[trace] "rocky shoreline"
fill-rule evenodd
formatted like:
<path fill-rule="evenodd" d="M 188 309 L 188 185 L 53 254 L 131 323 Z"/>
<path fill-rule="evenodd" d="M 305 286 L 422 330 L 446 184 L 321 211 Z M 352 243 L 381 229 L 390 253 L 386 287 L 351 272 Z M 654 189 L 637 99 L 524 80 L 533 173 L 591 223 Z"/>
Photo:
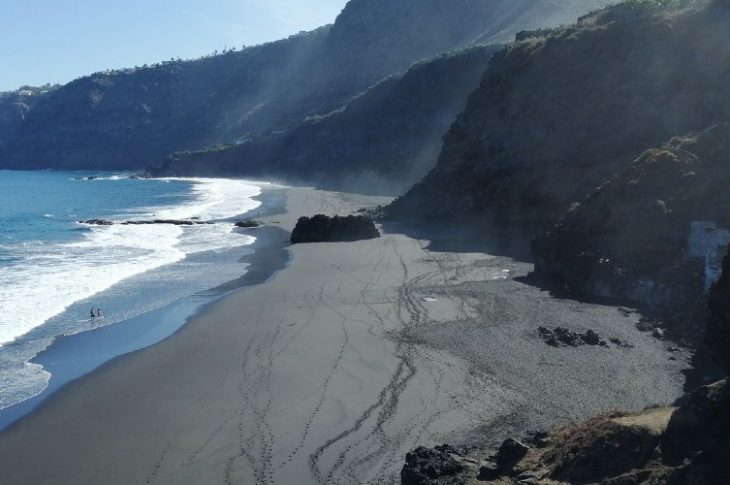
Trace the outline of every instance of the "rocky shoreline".
<path fill-rule="evenodd" d="M 452 447 L 446 444 L 432 448 L 420 447 L 407 454 L 401 474 L 401 484 L 406 485 L 454 485 L 483 483 L 541 485 L 552 485 L 564 483 L 600 483 L 608 485 L 664 484 L 723 484 L 730 473 L 730 441 L 726 438 L 730 432 L 730 387 L 725 379 L 709 385 L 702 386 L 684 395 L 672 406 L 651 407 L 639 412 L 608 412 L 582 422 L 527 436 L 522 442 L 510 437 L 497 449 L 489 450 Z M 726 372 L 730 372 L 730 306 L 730 255 L 724 259 L 722 276 L 710 291 L 709 308 L 710 314 L 706 342 L 710 352 Z M 540 333 L 559 343 L 578 344 L 583 336 L 563 331 L 551 332 L 543 327 Z"/>

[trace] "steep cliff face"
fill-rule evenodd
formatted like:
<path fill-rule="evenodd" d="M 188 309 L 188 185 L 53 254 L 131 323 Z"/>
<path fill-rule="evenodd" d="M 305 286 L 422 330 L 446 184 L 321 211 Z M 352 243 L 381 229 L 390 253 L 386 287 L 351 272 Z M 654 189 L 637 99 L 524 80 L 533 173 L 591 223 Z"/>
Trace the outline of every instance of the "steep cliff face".
<path fill-rule="evenodd" d="M 310 115 L 327 113 L 344 105 L 349 99 L 390 74 L 401 73 L 417 60 L 468 45 L 477 39 L 504 39 L 523 29 L 546 23 L 570 20 L 579 11 L 593 7 L 599 0 L 562 2 L 557 7 L 547 0 L 514 2 L 503 0 L 406 0 L 395 2 L 380 0 L 352 0 L 346 7 L 333 26 L 282 41 L 198 61 L 169 63 L 159 67 L 109 74 L 98 74 L 75 81 L 61 89 L 31 112 L 8 145 L 7 153 L 0 161 L 1 167 L 30 168 L 55 167 L 136 168 L 158 163 L 172 152 L 249 139 L 291 128 Z"/>
<path fill-rule="evenodd" d="M 27 86 L 15 92 L 10 92 L 0 93 L 0 153 L 3 148 L 15 134 L 32 109 L 42 100 L 49 96 L 49 93 L 59 87 L 49 85 L 41 88 L 31 87 Z"/>
<path fill-rule="evenodd" d="M 161 169 L 154 171 L 156 175 L 194 176 L 199 175 L 232 175 L 301 180 L 342 188 L 400 194 L 431 169 L 441 146 L 441 137 L 457 114 L 463 109 L 468 95 L 477 85 L 491 55 L 498 47 L 479 47 L 417 64 L 404 75 L 388 78 L 354 99 L 342 109 L 322 117 L 314 118 L 281 135 L 220 149 L 176 154 L 168 159 Z"/>
<path fill-rule="evenodd" d="M 687 244 L 691 221 L 727 222 L 730 200 L 724 188 L 730 175 L 728 155 L 730 101 L 730 1 L 716 0 L 677 10 L 618 5 L 584 18 L 575 26 L 556 31 L 546 37 L 528 38 L 494 56 L 482 83 L 448 134 L 437 165 L 426 178 L 387 210 L 397 217 L 469 217 L 498 230 L 518 231 L 529 238 L 541 235 L 533 246 L 537 273 L 551 278 L 576 294 L 617 298 L 645 304 L 660 313 L 674 313 L 688 333 L 699 337 L 703 332 L 692 312 L 704 307 L 702 263 L 687 259 Z"/>
<path fill-rule="evenodd" d="M 8 157 L 0 162 L 0 166 L 16 168 L 140 168 L 161 158 L 178 149 L 196 147 L 216 140 L 221 134 L 234 129 L 240 117 L 256 113 L 268 100 L 271 82 L 298 62 L 301 57 L 318 48 L 326 38 L 327 28 L 278 42 L 218 56 L 187 62 L 169 62 L 158 66 L 111 73 L 100 73 L 74 81 L 64 86 L 34 108 L 20 126 L 16 136 L 8 142 Z"/>
<path fill-rule="evenodd" d="M 706 341 L 709 349 L 714 358 L 723 368 L 726 372 L 730 373 L 730 251 L 723 262 L 722 274 L 719 280 L 711 289 L 709 302 L 711 317 L 707 332 Z"/>
<path fill-rule="evenodd" d="M 560 223 L 534 241 L 535 268 L 538 273 L 556 280 L 574 293 L 619 298 L 667 309 L 679 309 L 704 305 L 704 260 L 689 259 L 688 239 L 691 222 L 700 220 L 724 223 L 730 219 L 730 196 L 726 189 L 730 180 L 730 167 L 727 156 L 730 145 L 730 124 L 719 124 L 689 137 L 674 139 L 660 148 L 647 151 L 628 167 L 571 208 Z M 687 322 L 695 321 L 697 327 L 693 333 L 699 337 L 704 322 L 688 317 Z"/>
<path fill-rule="evenodd" d="M 559 29 L 544 37 L 528 38 L 495 55 L 479 87 L 445 138 L 445 144 L 436 168 L 404 197 L 394 203 L 389 213 L 399 216 L 452 217 L 467 213 L 504 226 L 525 228 L 535 234 L 559 220 L 569 206 L 615 174 L 646 149 L 659 146 L 675 135 L 684 135 L 730 118 L 730 4 L 717 0 L 705 6 L 670 11 L 622 4 L 581 19 L 576 26 Z"/>

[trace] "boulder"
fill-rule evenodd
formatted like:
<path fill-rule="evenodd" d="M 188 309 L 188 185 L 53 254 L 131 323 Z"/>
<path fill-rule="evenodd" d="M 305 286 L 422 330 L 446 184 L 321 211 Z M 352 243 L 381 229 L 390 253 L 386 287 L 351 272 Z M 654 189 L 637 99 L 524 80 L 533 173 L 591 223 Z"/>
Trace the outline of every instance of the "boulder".
<path fill-rule="evenodd" d="M 499 467 L 495 463 L 491 462 L 484 462 L 480 467 L 477 479 L 483 481 L 489 481 L 494 480 L 500 477 L 502 473 Z"/>
<path fill-rule="evenodd" d="M 678 483 L 724 483 L 717 478 L 730 476 L 730 438 L 730 392 L 726 379 L 708 386 L 701 387 L 685 396 L 678 401 L 679 406 L 672 416 L 661 443 L 661 448 L 666 462 L 675 466 L 681 466 L 690 462 L 689 470 L 677 471 L 685 477 Z M 700 477 L 707 477 L 705 482 Z M 689 475 L 694 476 L 690 481 Z"/>
<path fill-rule="evenodd" d="M 371 218 L 363 216 L 351 216 L 342 217 L 338 216 L 330 217 L 319 214 L 312 217 L 303 217 L 299 219 L 291 235 L 291 244 L 322 242 L 347 242 L 378 238 L 380 234 Z"/>
<path fill-rule="evenodd" d="M 406 485 L 453 485 L 464 482 L 459 475 L 465 471 L 465 466 L 455 458 L 454 450 L 447 445 L 432 448 L 420 447 L 406 454 L 406 462 L 401 471 L 401 484 Z"/>
<path fill-rule="evenodd" d="M 539 336 L 549 345 L 555 347 L 565 346 L 572 347 L 577 347 L 582 345 L 601 346 L 605 347 L 608 345 L 593 329 L 581 334 L 562 327 L 556 327 L 553 331 L 541 325 L 538 329 Z M 630 345 L 617 339 L 611 339 L 614 343 L 618 342 L 617 345 L 624 347 L 630 347 Z"/>
<path fill-rule="evenodd" d="M 235 223 L 235 227 L 242 228 L 254 228 L 258 227 L 262 224 L 261 223 L 257 221 L 249 219 L 239 221 Z"/>
<path fill-rule="evenodd" d="M 545 327 L 541 326 L 537 329 L 542 339 L 549 345 L 555 347 L 559 347 L 560 343 L 557 339 L 554 333 L 549 329 Z"/>
<path fill-rule="evenodd" d="M 510 469 L 529 452 L 529 447 L 522 443 L 512 438 L 509 438 L 502 443 L 496 454 L 496 463 L 498 468 L 503 471 Z"/>

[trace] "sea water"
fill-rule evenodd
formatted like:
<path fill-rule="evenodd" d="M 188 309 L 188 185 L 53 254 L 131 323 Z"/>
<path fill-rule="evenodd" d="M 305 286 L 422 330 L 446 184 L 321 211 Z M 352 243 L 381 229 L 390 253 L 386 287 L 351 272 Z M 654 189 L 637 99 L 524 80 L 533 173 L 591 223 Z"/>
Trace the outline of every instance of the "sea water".
<path fill-rule="evenodd" d="M 215 179 L 138 179 L 121 174 L 43 171 L 0 171 L 0 410 L 41 393 L 51 377 L 43 367 L 29 361 L 61 335 L 71 335 L 104 325 L 110 325 L 162 307 L 176 300 L 241 276 L 246 266 L 238 262 L 256 239 L 234 228 L 231 218 L 255 210 L 261 203 L 253 198 L 261 194 L 262 185 L 239 180 Z M 124 221 L 143 221 L 155 219 L 188 220 L 207 224 L 183 225 L 152 224 L 146 225 L 123 225 Z M 80 222 L 89 219 L 104 219 L 115 223 L 111 225 L 93 225 Z M 104 318 L 91 320 L 89 310 L 100 307 Z"/>

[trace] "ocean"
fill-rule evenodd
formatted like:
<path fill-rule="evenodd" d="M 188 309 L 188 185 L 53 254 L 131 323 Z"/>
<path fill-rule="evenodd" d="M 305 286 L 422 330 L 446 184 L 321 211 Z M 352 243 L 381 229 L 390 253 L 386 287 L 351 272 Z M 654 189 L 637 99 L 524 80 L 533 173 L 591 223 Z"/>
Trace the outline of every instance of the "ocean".
<path fill-rule="evenodd" d="M 235 217 L 255 213 L 261 203 L 256 199 L 266 184 L 224 179 L 138 179 L 124 174 L 50 171 L 0 171 L 0 410 L 38 395 L 47 387 L 51 374 L 44 366 L 30 361 L 58 338 L 118 323 L 161 308 L 178 300 L 240 277 L 247 270 L 240 257 L 251 253 L 255 238 L 232 225 Z M 186 226 L 156 224 L 124 225 L 123 221 L 144 221 L 153 219 L 174 219 L 213 222 Z M 112 225 L 89 225 L 79 221 L 100 219 L 116 222 Z M 100 308 L 104 318 L 91 320 L 90 308 Z"/>

